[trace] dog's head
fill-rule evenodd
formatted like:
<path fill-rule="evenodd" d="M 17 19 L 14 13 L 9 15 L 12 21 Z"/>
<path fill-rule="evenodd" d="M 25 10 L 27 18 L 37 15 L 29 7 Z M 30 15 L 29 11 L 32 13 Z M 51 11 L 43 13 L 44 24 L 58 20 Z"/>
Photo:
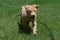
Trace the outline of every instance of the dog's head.
<path fill-rule="evenodd" d="M 31 16 L 35 16 L 37 11 L 37 8 L 41 5 L 37 5 L 33 4 L 35 5 L 26 5 L 25 7 L 27 15 L 28 14 Z"/>

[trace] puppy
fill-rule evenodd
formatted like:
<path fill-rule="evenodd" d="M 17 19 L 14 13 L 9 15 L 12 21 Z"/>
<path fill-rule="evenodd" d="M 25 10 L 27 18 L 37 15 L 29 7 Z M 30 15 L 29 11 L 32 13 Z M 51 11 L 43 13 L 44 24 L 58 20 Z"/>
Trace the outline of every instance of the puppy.
<path fill-rule="evenodd" d="M 21 23 L 25 29 L 26 28 L 29 27 L 29 23 L 32 22 L 33 30 L 33 34 L 37 34 L 37 27 L 36 16 L 37 12 L 36 14 L 37 10 L 37 7 L 38 9 L 39 5 L 34 5 L 36 4 L 32 5 L 28 5 L 22 6 L 21 13 Z"/>

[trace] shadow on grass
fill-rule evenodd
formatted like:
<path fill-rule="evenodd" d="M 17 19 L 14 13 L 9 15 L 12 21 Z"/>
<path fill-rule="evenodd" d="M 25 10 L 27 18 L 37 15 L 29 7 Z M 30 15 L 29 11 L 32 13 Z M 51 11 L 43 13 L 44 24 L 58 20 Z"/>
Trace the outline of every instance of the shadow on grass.
<path fill-rule="evenodd" d="M 18 22 L 17 22 L 19 30 L 19 33 L 30 34 L 31 34 L 32 29 L 30 27 L 26 27 L 24 28 L 22 24 Z"/>

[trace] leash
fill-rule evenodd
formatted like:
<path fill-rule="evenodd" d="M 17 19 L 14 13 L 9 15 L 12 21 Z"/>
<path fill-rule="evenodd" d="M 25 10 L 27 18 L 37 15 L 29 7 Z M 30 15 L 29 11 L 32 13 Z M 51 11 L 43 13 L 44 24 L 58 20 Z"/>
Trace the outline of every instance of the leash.
<path fill-rule="evenodd" d="M 38 22 L 44 25 L 45 25 L 45 26 L 49 32 L 51 39 L 51 40 L 55 40 L 55 39 L 51 31 L 46 24 L 40 21 L 36 21 Z"/>
<path fill-rule="evenodd" d="M 39 22 L 41 24 L 45 25 L 45 26 L 49 32 L 51 39 L 51 40 L 55 40 L 55 39 L 51 31 L 46 24 L 42 22 L 37 20 L 37 22 Z M 15 18 L 18 16 L 22 16 L 21 15 L 17 15 Z"/>

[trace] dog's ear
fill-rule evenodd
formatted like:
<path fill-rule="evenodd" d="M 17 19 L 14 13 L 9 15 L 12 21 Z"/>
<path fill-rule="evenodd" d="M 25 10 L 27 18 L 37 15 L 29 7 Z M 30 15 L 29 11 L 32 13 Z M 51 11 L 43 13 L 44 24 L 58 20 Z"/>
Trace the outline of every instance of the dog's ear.
<path fill-rule="evenodd" d="M 41 6 L 40 5 L 34 5 L 36 9 L 37 8 Z"/>
<path fill-rule="evenodd" d="M 29 5 L 26 5 L 25 8 L 28 9 L 29 7 Z"/>

